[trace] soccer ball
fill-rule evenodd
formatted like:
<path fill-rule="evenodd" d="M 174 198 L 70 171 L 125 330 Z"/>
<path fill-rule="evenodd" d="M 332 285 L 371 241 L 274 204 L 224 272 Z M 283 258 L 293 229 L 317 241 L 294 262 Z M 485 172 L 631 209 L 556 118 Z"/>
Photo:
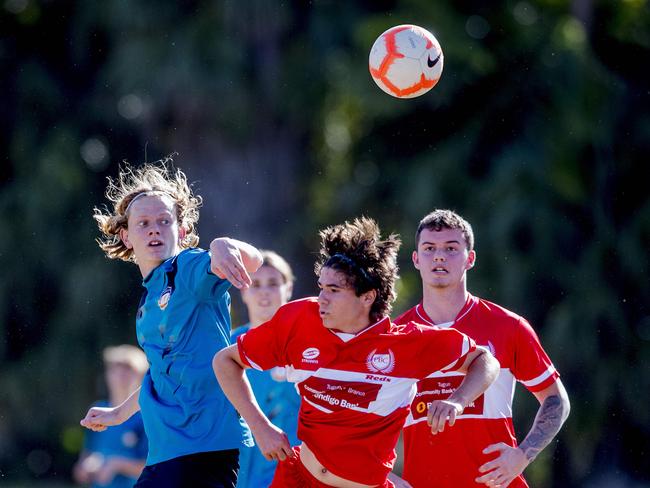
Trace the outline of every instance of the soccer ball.
<path fill-rule="evenodd" d="M 412 98 L 424 94 L 436 85 L 442 73 L 444 60 L 441 48 L 435 37 L 425 29 L 414 25 L 401 25 L 390 28 L 380 35 L 372 46 L 369 57 L 369 68 L 372 78 L 383 91 L 397 98 Z"/>

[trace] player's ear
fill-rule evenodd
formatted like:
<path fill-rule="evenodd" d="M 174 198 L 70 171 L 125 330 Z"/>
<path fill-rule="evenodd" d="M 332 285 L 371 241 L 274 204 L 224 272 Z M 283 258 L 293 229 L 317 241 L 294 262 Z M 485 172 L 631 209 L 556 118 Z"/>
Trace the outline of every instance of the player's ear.
<path fill-rule="evenodd" d="M 417 250 L 414 250 L 412 253 L 412 261 L 415 268 L 419 270 L 419 262 Z"/>
<path fill-rule="evenodd" d="M 133 247 L 128 238 L 128 229 L 126 228 L 121 228 L 119 232 L 119 236 L 124 245 L 128 248 L 126 249 L 132 249 Z"/>
<path fill-rule="evenodd" d="M 183 226 L 179 226 L 179 243 L 183 241 L 185 238 L 187 234 L 187 229 Z"/>
<path fill-rule="evenodd" d="M 375 301 L 377 297 L 377 289 L 373 289 L 363 293 L 361 297 L 364 304 L 371 306 Z"/>
<path fill-rule="evenodd" d="M 469 250 L 466 266 L 466 270 L 468 270 L 474 267 L 476 260 L 476 253 L 474 250 L 470 251 Z"/>
<path fill-rule="evenodd" d="M 293 291 L 293 281 L 290 281 L 286 283 L 286 295 L 285 297 L 288 302 L 291 298 Z"/>

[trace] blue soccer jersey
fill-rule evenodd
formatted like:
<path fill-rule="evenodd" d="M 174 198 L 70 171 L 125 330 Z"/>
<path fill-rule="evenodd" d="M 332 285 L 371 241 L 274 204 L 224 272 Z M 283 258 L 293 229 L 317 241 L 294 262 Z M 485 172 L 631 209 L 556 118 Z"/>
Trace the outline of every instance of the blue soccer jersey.
<path fill-rule="evenodd" d="M 87 431 L 84 440 L 84 451 L 86 455 L 98 454 L 103 457 L 104 461 L 113 456 L 136 460 L 144 460 L 147 456 L 147 438 L 144 432 L 143 423 L 140 413 L 136 413 L 125 422 L 101 432 Z M 132 488 L 137 479 L 118 474 L 107 484 L 92 483 L 92 488 Z M 99 401 L 94 406 L 103 407 L 110 407 L 109 403 L 105 401 Z"/>
<path fill-rule="evenodd" d="M 252 439 L 249 430 L 225 396 L 213 373 L 212 360 L 215 353 L 230 344 L 230 297 L 228 293 L 229 283 L 210 272 L 210 254 L 202 249 L 188 249 L 158 265 L 142 282 L 145 289 L 137 314 L 136 327 L 138 342 L 145 351 L 150 367 L 143 381 L 139 399 L 144 425 L 149 441 L 148 465 L 195 453 L 238 448 L 243 445 L 252 445 Z"/>
<path fill-rule="evenodd" d="M 301 400 L 295 388 L 295 384 L 288 382 L 275 370 L 261 371 L 249 368 L 246 373 L 257 401 L 261 409 L 271 422 L 285 432 L 292 447 L 300 443 L 297 437 L 297 420 Z M 237 488 L 257 488 L 268 487 L 272 480 L 278 462 L 267 461 L 256 446 L 240 448 L 240 467 Z M 238 337 L 250 329 L 250 324 L 234 329 L 231 335 L 231 339 L 234 344 Z"/>

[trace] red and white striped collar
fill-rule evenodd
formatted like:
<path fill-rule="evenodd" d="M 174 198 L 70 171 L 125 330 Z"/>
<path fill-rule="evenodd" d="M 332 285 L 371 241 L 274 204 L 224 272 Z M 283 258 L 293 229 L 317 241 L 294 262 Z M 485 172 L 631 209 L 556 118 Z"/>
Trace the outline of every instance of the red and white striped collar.
<path fill-rule="evenodd" d="M 468 294 L 468 297 L 465 303 L 450 326 L 453 326 L 465 317 L 478 301 L 478 299 L 470 294 Z M 425 310 L 421 301 L 415 308 L 415 311 L 418 316 L 425 324 L 434 326 L 436 325 L 428 315 Z"/>
<path fill-rule="evenodd" d="M 383 333 L 388 332 L 391 326 L 390 318 L 387 316 L 372 324 L 367 327 L 353 335 L 352 340 L 364 334 L 368 334 L 375 335 Z M 347 341 L 338 336 L 338 332 L 333 330 L 329 329 L 328 330 L 346 343 Z M 338 331 L 339 333 L 342 331 Z"/>

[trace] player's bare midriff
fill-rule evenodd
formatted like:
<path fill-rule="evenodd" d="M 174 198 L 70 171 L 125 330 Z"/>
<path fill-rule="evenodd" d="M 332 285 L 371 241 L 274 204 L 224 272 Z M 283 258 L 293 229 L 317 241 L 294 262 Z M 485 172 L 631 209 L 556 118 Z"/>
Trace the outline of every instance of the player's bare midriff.
<path fill-rule="evenodd" d="M 374 488 L 379 485 L 370 485 L 359 483 L 342 478 L 332 473 L 319 462 L 313 453 L 305 443 L 302 443 L 300 450 L 300 460 L 307 470 L 317 479 L 321 482 L 336 488 Z"/>

